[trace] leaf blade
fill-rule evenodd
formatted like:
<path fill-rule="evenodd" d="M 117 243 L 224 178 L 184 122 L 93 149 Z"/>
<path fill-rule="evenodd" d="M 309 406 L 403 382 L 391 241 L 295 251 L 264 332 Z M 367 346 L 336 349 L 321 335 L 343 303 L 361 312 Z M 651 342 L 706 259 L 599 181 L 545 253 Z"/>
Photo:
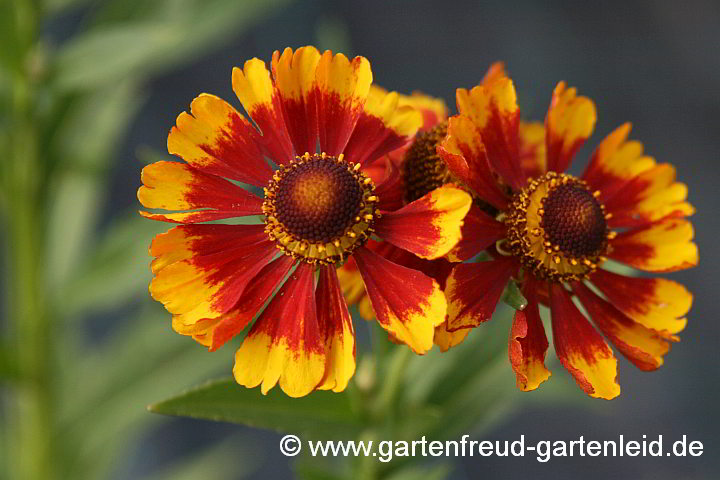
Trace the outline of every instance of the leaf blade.
<path fill-rule="evenodd" d="M 231 379 L 212 381 L 189 390 L 175 397 L 150 405 L 147 409 L 154 413 L 236 423 L 252 427 L 270 429 L 275 431 L 337 436 L 345 438 L 360 432 L 361 423 L 354 413 L 347 395 L 323 391 L 315 392 L 310 396 L 297 399 L 293 399 L 284 395 L 277 389 L 272 390 L 264 397 L 258 389 L 247 389 L 238 385 Z"/>

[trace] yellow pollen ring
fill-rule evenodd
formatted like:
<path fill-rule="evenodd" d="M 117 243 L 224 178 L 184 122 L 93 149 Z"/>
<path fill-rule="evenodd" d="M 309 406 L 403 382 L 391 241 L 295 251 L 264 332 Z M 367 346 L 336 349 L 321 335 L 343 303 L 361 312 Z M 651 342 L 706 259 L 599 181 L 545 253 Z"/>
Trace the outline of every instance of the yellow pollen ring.
<path fill-rule="evenodd" d="M 266 196 L 262 206 L 266 224 L 265 231 L 278 248 L 286 254 L 310 264 L 324 265 L 344 262 L 355 249 L 363 245 L 374 231 L 372 227 L 379 215 L 376 211 L 378 197 L 373 194 L 375 186 L 371 179 L 359 170 L 361 165 L 345 161 L 342 154 L 336 157 L 325 154 L 311 154 L 306 152 L 288 164 L 280 166 L 264 190 Z"/>

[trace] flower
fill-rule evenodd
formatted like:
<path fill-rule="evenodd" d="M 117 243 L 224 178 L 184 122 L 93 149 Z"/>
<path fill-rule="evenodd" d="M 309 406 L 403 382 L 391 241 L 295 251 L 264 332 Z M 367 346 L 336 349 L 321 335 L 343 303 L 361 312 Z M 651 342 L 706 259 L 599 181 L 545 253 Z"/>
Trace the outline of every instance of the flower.
<path fill-rule="evenodd" d="M 394 178 L 398 183 L 392 207 L 398 208 L 426 195 L 447 183 L 449 179 L 445 165 L 441 158 L 435 154 L 435 145 L 444 137 L 447 128 L 448 108 L 443 100 L 418 92 L 414 92 L 410 95 L 399 94 L 399 105 L 411 106 L 422 113 L 423 123 L 412 141 L 388 153 L 385 161 L 378 160 L 363 170 L 374 179 Z M 444 259 L 427 260 L 408 253 L 387 242 L 369 241 L 367 247 L 398 264 L 420 271 L 434 279 L 444 290 L 445 282 L 452 269 L 452 264 Z M 363 319 L 371 320 L 375 317 L 358 268 L 351 257 L 337 272 L 342 290 L 348 304 L 357 306 L 358 312 Z M 444 351 L 462 342 L 470 331 L 465 329 L 452 332 L 447 332 L 447 323 L 443 323 L 435 327 L 434 343 Z M 370 95 L 383 95 L 388 92 L 380 87 L 372 86 Z"/>
<path fill-rule="evenodd" d="M 436 147 L 447 134 L 448 109 L 444 101 L 415 91 L 412 95 L 400 95 L 400 103 L 412 106 L 423 113 L 423 123 L 412 142 L 389 153 L 389 162 L 375 161 L 371 167 L 373 178 L 383 178 L 394 173 L 394 168 L 400 171 L 397 205 L 401 206 L 425 195 L 449 183 L 463 183 L 452 174 L 443 159 L 436 153 Z M 436 280 L 443 288 L 452 268 L 451 262 L 461 261 L 452 251 L 447 254 L 447 259 L 425 260 L 406 254 L 392 246 L 376 242 L 368 244 L 368 248 L 382 250 L 386 258 L 393 258 L 396 263 L 421 271 Z M 352 258 L 337 273 L 348 304 L 357 306 L 359 315 L 367 320 L 373 320 L 373 312 L 363 286 L 362 280 Z M 544 154 L 544 129 L 541 124 L 520 122 L 519 132 L 522 149 L 520 159 L 532 168 Z M 443 352 L 463 342 L 469 333 L 470 329 L 460 329 L 448 331 L 447 321 L 435 327 L 434 342 Z M 491 69 L 489 76 L 502 72 L 502 66 L 498 64 Z M 478 198 L 474 198 L 476 204 L 487 209 L 488 205 Z M 465 248 L 472 248 L 472 244 L 464 242 Z"/>
<path fill-rule="evenodd" d="M 628 140 L 630 124 L 621 125 L 599 144 L 581 178 L 565 173 L 573 157 L 593 130 L 597 113 L 593 102 L 560 82 L 554 90 L 544 126 L 529 124 L 522 128 L 515 90 L 501 64 L 496 64 L 477 87 L 457 90 L 458 115 L 449 118 L 446 136 L 436 148 L 452 176 L 464 184 L 475 200 L 463 228 L 463 239 L 450 254 L 460 260 L 468 260 L 486 248 L 492 254 L 492 261 L 458 264 L 447 279 L 448 331 L 473 328 L 490 319 L 509 279 L 516 279 L 528 301 L 528 307 L 515 314 L 509 341 L 509 356 L 520 390 L 534 390 L 551 375 L 544 363 L 548 343 L 539 313 L 540 302 L 550 307 L 555 351 L 560 361 L 589 396 L 612 399 L 621 393 L 616 380 L 617 361 L 610 347 L 572 300 L 575 295 L 597 328 L 634 364 L 643 371 L 656 369 L 684 326 L 693 296 L 680 284 L 664 278 L 627 277 L 601 268 L 609 259 L 649 272 L 670 272 L 695 266 L 699 260 L 691 223 L 684 218 L 695 212 L 686 200 L 687 186 L 676 181 L 675 168 L 643 154 L 642 143 Z"/>
<path fill-rule="evenodd" d="M 190 112 L 180 114 L 168 137 L 168 151 L 186 162 L 157 162 L 144 168 L 138 198 L 146 208 L 172 211 L 167 213 L 140 212 L 148 218 L 183 224 L 155 237 L 150 248 L 154 276 L 149 292 L 173 314 L 172 328 L 214 350 L 244 330 L 262 309 L 236 354 L 233 372 L 237 382 L 250 388 L 260 385 L 263 394 L 277 384 L 291 397 L 303 396 L 316 389 L 344 390 L 355 369 L 355 343 L 353 326 L 337 280 L 336 268 L 352 256 L 358 268 L 379 324 L 420 355 L 431 348 L 434 327 L 445 319 L 446 303 L 438 283 L 425 275 L 390 261 L 365 246 L 371 234 L 427 259 L 445 255 L 459 239 L 462 219 L 470 208 L 471 197 L 459 188 L 448 186 L 397 210 L 389 207 L 398 183 L 392 178 L 378 185 L 361 169 L 386 153 L 404 145 L 422 123 L 421 113 L 400 103 L 395 92 L 369 96 L 372 78 L 369 62 L 361 56 L 350 60 L 341 54 L 319 53 L 313 46 L 273 53 L 271 71 L 257 57 L 232 70 L 232 87 L 253 123 L 220 98 L 205 93 L 192 100 Z M 201 223 L 211 221 L 262 215 L 263 224 Z M 264 199 L 255 194 L 261 187 Z"/>

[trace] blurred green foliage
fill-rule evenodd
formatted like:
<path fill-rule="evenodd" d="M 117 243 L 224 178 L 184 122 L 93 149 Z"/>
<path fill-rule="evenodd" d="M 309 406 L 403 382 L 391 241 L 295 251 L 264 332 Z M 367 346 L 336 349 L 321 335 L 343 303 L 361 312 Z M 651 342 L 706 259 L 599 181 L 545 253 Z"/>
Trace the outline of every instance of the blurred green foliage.
<path fill-rule="evenodd" d="M 108 188 L 108 174 L 114 161 L 134 161 L 116 158 L 115 153 L 145 101 L 144 87 L 151 78 L 194 61 L 211 49 L 220 47 L 289 1 L 283 0 L 167 0 L 148 2 L 136 0 L 13 0 L 0 2 L 0 148 L 6 156 L 0 164 L 1 241 L 5 251 L 4 272 L 6 322 L 0 325 L 0 422 L 0 479 L 114 478 L 141 438 L 167 420 L 146 414 L 145 404 L 229 368 L 231 352 L 210 355 L 170 331 L 168 315 L 146 295 L 149 279 L 147 246 L 153 235 L 170 227 L 128 213 L 101 224 Z M 247 439 L 235 438 L 211 443 L 191 457 L 152 474 L 152 480 L 200 478 L 199 472 L 238 477 L 252 473 L 258 462 L 257 456 L 238 463 L 238 451 Z M 106 339 L 89 341 L 85 319 L 119 315 L 119 311 L 127 313 Z M 71 38 L 57 40 L 52 26 L 71 18 L 76 23 Z"/>

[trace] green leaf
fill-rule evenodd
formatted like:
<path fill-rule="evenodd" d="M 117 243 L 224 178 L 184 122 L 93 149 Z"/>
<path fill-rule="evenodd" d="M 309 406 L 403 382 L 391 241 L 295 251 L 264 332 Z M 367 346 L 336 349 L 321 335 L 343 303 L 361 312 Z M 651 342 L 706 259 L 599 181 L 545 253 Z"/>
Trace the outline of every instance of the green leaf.
<path fill-rule="evenodd" d="M 80 317 L 79 312 L 104 310 L 122 305 L 127 299 L 140 294 L 147 295 L 147 287 L 151 278 L 149 265 L 151 258 L 148 253 L 148 246 L 155 235 L 169 229 L 167 224 L 148 220 L 132 213 L 113 222 L 83 263 L 59 290 L 63 312 L 69 320 Z"/>
<path fill-rule="evenodd" d="M 101 343 L 92 347 L 84 345 L 67 335 L 60 344 L 56 361 L 59 374 L 58 384 L 63 387 L 58 403 L 58 420 L 61 444 L 73 447 L 63 455 L 69 469 L 65 478 L 97 478 L 102 475 L 88 473 L 108 468 L 117 457 L 117 452 L 124 448 L 131 438 L 149 427 L 157 425 L 162 419 L 149 417 L 144 407 L 153 399 L 169 395 L 182 386 L 192 384 L 230 369 L 232 365 L 232 351 L 227 349 L 211 353 L 188 338 L 175 334 L 170 328 L 170 315 L 157 305 L 151 304 L 151 311 L 141 314 L 133 321 L 129 321 L 105 344 Z M 73 332 L 78 329 L 65 329 Z"/>
<path fill-rule="evenodd" d="M 51 289 L 66 285 L 69 277 L 80 265 L 90 246 L 105 193 L 106 175 L 117 145 L 124 134 L 130 121 L 143 102 L 132 83 L 122 82 L 112 89 L 103 90 L 91 95 L 86 95 L 74 104 L 58 132 L 52 150 L 60 161 L 54 175 L 49 204 L 48 249 L 47 275 Z"/>
<path fill-rule="evenodd" d="M 324 391 L 315 392 L 306 397 L 295 399 L 288 397 L 277 387 L 270 391 L 267 396 L 262 395 L 259 388 L 249 389 L 238 385 L 232 379 L 209 382 L 172 398 L 149 406 L 149 410 L 156 413 L 228 422 L 285 432 L 289 432 L 336 438 L 353 438 L 360 430 L 362 425 L 352 410 L 347 394 Z"/>
<path fill-rule="evenodd" d="M 180 42 L 180 37 L 187 34 L 176 29 L 171 25 L 163 25 L 152 22 L 138 23 L 108 27 L 97 29 L 72 40 L 61 50 L 56 58 L 58 73 L 55 83 L 60 89 L 86 89 L 118 81 L 141 70 L 144 65 L 150 64 L 163 52 L 167 52 Z"/>
<path fill-rule="evenodd" d="M 421 357 L 417 356 L 413 357 L 408 367 L 407 375 L 409 379 L 405 393 L 407 402 L 418 405 L 428 403 L 436 405 L 442 405 L 453 398 L 456 392 L 490 366 L 495 358 L 502 357 L 507 363 L 507 340 L 513 311 L 503 304 L 499 304 L 492 320 L 472 330 L 464 342 L 443 353 L 436 349 Z"/>

